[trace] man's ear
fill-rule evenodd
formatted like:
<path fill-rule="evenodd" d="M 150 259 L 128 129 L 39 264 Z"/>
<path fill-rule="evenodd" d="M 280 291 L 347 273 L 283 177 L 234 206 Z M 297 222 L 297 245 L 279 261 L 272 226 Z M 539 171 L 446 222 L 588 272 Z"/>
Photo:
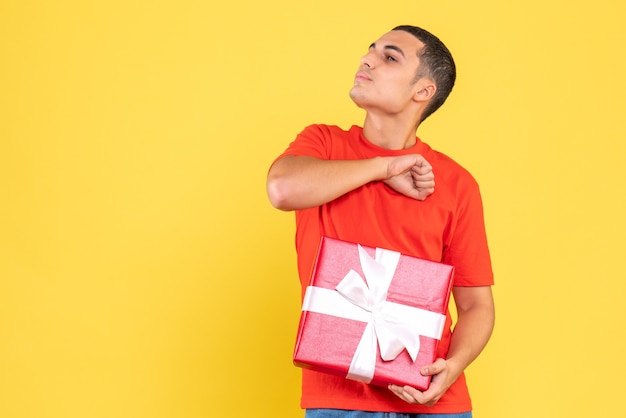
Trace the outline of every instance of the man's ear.
<path fill-rule="evenodd" d="M 413 97 L 415 101 L 429 101 L 434 95 L 436 91 L 436 85 L 431 80 L 425 79 L 421 79 L 416 86 L 416 90 Z"/>

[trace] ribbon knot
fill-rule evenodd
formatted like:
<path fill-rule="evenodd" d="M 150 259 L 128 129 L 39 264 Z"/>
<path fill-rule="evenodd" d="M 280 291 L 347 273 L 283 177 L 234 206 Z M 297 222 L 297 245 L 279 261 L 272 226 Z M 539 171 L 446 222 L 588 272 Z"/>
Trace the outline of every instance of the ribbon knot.
<path fill-rule="evenodd" d="M 363 247 L 358 245 L 359 258 L 365 279 L 361 277 L 356 271 L 350 270 L 335 289 L 346 299 L 369 313 L 367 324 L 352 361 L 348 375 L 350 379 L 371 381 L 375 367 L 377 351 L 376 346 L 380 348 L 380 355 L 385 362 L 395 359 L 405 347 L 414 362 L 416 358 L 420 347 L 419 335 L 411 328 L 410 324 L 395 316 L 393 311 L 387 307 L 387 293 L 392 280 L 400 257 L 400 253 L 377 248 L 375 258 L 370 257 Z"/>

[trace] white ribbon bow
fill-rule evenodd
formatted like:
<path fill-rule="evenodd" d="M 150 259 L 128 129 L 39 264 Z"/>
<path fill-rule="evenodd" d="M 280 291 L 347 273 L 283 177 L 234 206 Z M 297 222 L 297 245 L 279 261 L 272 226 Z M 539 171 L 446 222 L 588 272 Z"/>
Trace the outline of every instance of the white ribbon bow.
<path fill-rule="evenodd" d="M 306 289 L 302 310 L 320 313 L 368 323 L 367 324 L 351 362 L 347 378 L 370 383 L 374 375 L 377 356 L 377 345 L 379 346 L 382 359 L 386 361 L 394 360 L 406 348 L 412 360 L 416 360 L 420 347 L 420 335 L 440 340 L 445 322 L 444 315 L 422 309 L 387 301 L 387 292 L 400 258 L 400 253 L 393 251 L 376 248 L 375 259 L 372 259 L 362 247 L 358 244 L 359 258 L 365 279 L 351 269 L 334 290 L 311 286 Z"/>

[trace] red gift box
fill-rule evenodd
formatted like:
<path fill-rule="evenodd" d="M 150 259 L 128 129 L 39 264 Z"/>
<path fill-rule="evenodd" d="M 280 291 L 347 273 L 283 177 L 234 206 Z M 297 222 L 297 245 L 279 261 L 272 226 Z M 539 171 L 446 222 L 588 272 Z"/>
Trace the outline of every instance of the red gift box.
<path fill-rule="evenodd" d="M 363 246 L 334 239 L 323 237 L 319 249 L 310 284 L 306 289 L 294 355 L 294 365 L 301 367 L 342 376 L 367 383 L 385 386 L 389 384 L 407 385 L 425 391 L 430 383 L 430 377 L 420 375 L 420 369 L 436 359 L 437 346 L 443 332 L 454 270 L 452 266 L 404 255 L 394 251 Z"/>

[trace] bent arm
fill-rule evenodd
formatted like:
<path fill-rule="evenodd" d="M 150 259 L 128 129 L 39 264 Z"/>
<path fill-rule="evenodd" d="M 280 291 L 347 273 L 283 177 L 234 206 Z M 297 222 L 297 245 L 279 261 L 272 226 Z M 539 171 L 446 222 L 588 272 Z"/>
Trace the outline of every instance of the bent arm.
<path fill-rule="evenodd" d="M 418 200 L 423 200 L 434 191 L 434 178 L 430 164 L 419 154 L 391 157 L 375 157 L 370 159 L 350 160 L 326 160 L 308 156 L 285 156 L 277 160 L 270 168 L 267 179 L 267 194 L 273 206 L 282 210 L 297 210 L 318 206 L 329 202 L 349 192 L 370 182 L 380 180 L 400 193 Z"/>
<path fill-rule="evenodd" d="M 480 286 L 478 287 L 454 287 L 453 292 L 458 314 L 458 319 L 453 331 L 447 359 L 456 375 L 455 379 L 471 364 L 485 347 L 493 331 L 495 320 L 495 312 L 491 286 Z"/>
<path fill-rule="evenodd" d="M 490 286 L 481 286 L 479 287 L 454 287 L 453 291 L 458 313 L 458 320 L 452 334 L 450 347 L 446 359 L 438 359 L 433 363 L 424 367 L 420 372 L 424 375 L 429 375 L 433 376 L 430 387 L 424 392 L 408 386 L 389 385 L 389 389 L 399 397 L 409 403 L 417 403 L 430 406 L 434 405 L 480 353 L 488 342 L 494 326 L 495 315 L 493 298 Z"/>

